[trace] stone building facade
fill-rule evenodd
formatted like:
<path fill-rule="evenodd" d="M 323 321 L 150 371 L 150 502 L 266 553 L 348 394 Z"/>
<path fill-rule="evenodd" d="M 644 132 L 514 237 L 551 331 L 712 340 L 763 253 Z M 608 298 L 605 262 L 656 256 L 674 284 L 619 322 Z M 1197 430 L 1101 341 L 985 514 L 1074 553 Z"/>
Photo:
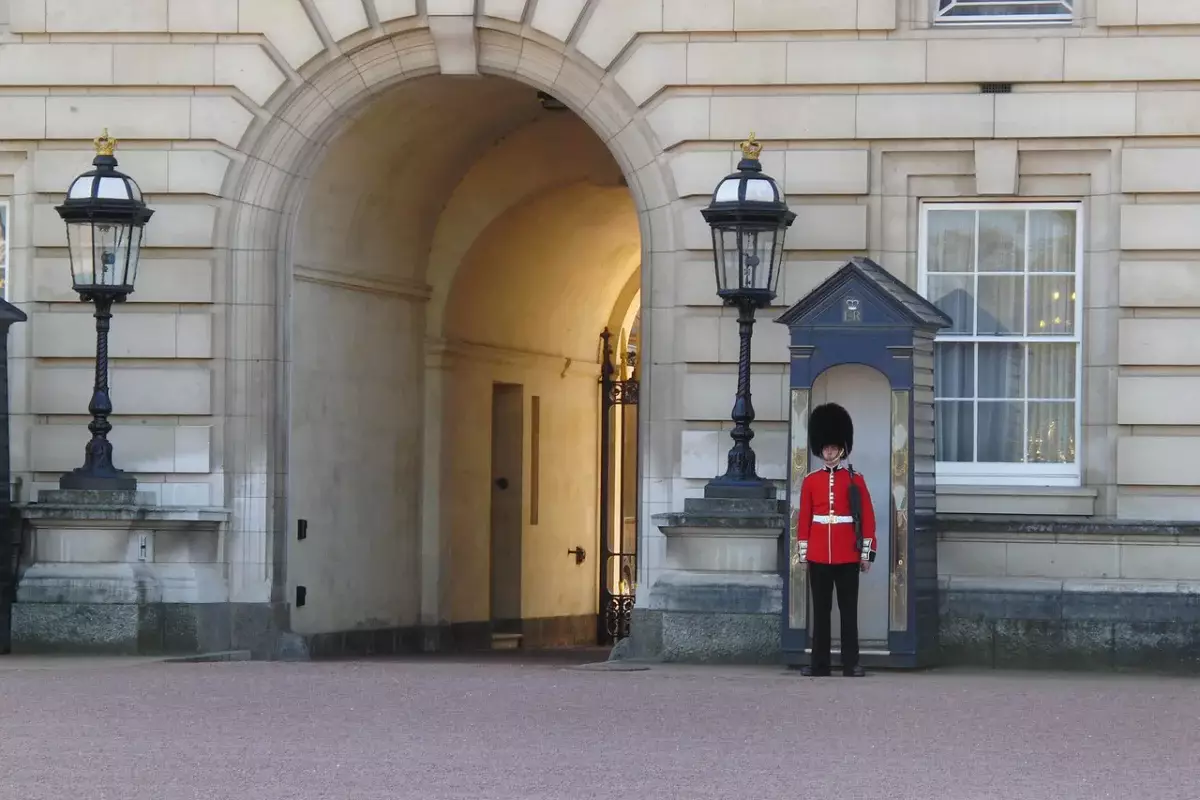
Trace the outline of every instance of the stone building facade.
<path fill-rule="evenodd" d="M 1190 653 L 1187 602 L 1200 562 L 1200 392 L 1200 3 L 1164 0 L 115 0 L 0 0 L 0 193 L 5 233 L 5 296 L 30 316 L 9 334 L 14 491 L 27 525 L 13 633 L 18 646 L 278 650 L 281 630 L 316 651 L 431 646 L 511 628 L 537 644 L 593 640 L 600 593 L 599 502 L 599 332 L 611 329 L 621 357 L 637 341 L 637 459 L 616 459 L 629 500 L 616 516 L 636 530 L 638 601 L 672 563 L 651 515 L 677 509 L 723 467 L 737 355 L 736 324 L 714 295 L 709 234 L 699 211 L 752 130 L 796 214 L 777 310 L 796 301 L 852 256 L 867 255 L 952 314 L 957 326 L 938 341 L 938 502 L 946 652 L 990 663 L 1082 649 L 1101 661 L 1147 646 Z M 154 207 L 135 294 L 115 314 L 112 345 L 116 459 L 149 495 L 140 509 L 52 509 L 34 501 L 82 458 L 94 343 L 91 316 L 71 291 L 64 228 L 53 209 L 105 127 L 119 142 L 116 156 Z M 764 477 L 788 479 L 787 332 L 764 316 L 755 337 L 756 448 Z"/>

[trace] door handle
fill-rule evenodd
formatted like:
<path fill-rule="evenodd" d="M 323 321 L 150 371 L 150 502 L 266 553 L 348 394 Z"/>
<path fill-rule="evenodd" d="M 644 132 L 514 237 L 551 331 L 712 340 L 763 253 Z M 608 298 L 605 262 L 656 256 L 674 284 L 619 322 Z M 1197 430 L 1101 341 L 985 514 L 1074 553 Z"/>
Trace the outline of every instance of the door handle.
<path fill-rule="evenodd" d="M 575 558 L 575 563 L 578 565 L 583 563 L 586 558 L 586 552 L 583 547 L 577 546 L 576 548 L 567 550 L 569 555 L 573 555 Z"/>
<path fill-rule="evenodd" d="M 508 479 L 501 477 L 495 480 L 495 484 L 499 489 L 504 490 L 508 488 L 509 484 Z"/>

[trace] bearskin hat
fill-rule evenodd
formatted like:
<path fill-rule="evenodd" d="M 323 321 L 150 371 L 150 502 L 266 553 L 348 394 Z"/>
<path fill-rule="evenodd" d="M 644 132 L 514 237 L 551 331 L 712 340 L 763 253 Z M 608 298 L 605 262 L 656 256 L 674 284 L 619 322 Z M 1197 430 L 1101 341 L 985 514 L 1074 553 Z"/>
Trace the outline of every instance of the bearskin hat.
<path fill-rule="evenodd" d="M 846 457 L 851 453 L 853 442 L 853 424 L 849 413 L 840 405 L 833 403 L 826 403 L 813 409 L 809 422 L 809 436 L 810 450 L 816 457 L 821 458 L 824 447 L 829 445 L 842 446 Z"/>

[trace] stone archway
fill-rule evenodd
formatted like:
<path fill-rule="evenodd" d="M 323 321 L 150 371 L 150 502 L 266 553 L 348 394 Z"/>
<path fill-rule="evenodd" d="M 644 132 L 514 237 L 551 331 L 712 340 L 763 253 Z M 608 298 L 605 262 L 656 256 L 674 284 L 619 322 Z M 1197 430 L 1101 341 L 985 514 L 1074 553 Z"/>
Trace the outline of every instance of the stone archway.
<path fill-rule="evenodd" d="M 372 108 L 392 90 L 443 74 L 437 63 L 413 68 L 411 54 L 427 51 L 435 36 L 427 29 L 415 29 L 365 45 L 315 71 L 297 91 L 273 104 L 273 117 L 253 124 L 241 149 L 249 154 L 236 177 L 228 233 L 234 272 L 240 276 L 229 285 L 229 345 L 233 355 L 226 383 L 227 412 L 234 421 L 227 434 L 228 471 L 235 515 L 229 542 L 236 551 L 231 582 L 248 601 L 270 598 L 282 607 L 297 600 L 285 577 L 288 545 L 297 541 L 300 519 L 293 510 L 297 497 L 288 497 L 290 465 L 328 458 L 339 439 L 330 437 L 329 420 L 308 420 L 327 437 L 307 437 L 304 446 L 288 430 L 297 424 L 292 392 L 296 379 L 295 347 L 313 346 L 294 331 L 318 332 L 321 322 L 298 302 L 297 274 L 308 284 L 351 286 L 361 293 L 429 304 L 429 315 L 395 325 L 419 325 L 429 340 L 419 394 L 403 394 L 402 404 L 427 410 L 446 403 L 444 381 L 423 379 L 446 370 L 446 343 L 436 333 L 444 326 L 457 263 L 464 262 L 460 239 L 435 233 L 430 243 L 430 276 L 407 273 L 387 275 L 337 270 L 329 260 L 311 259 L 313 228 L 300 226 L 305 200 L 331 188 L 317 181 L 334 153 L 331 143 L 368 123 Z M 617 163 L 615 174 L 624 178 L 640 234 L 641 249 L 628 257 L 649 267 L 651 252 L 670 249 L 664 240 L 671 232 L 648 222 L 652 211 L 667 206 L 669 183 L 651 134 L 634 106 L 596 68 L 555 40 L 494 30 L 480 30 L 477 72 L 551 94 L 577 113 Z M 422 451 L 404 455 L 425 476 L 415 501 L 422 533 L 415 573 L 395 576 L 409 593 L 418 582 L 419 625 L 433 629 L 451 621 L 455 599 L 450 594 L 453 555 L 444 528 L 441 477 L 446 474 L 438 426 L 424 416 Z M 445 164 L 455 150 L 444 128 L 422 126 L 412 141 L 430 162 Z M 308 632 L 377 627 L 402 627 L 401 620 L 384 619 L 369 611 L 354 618 L 322 623 Z M 419 171 L 405 177 L 412 187 L 431 186 L 427 181 L 470 182 L 472 175 L 439 176 Z M 326 233 L 354 229 L 350 216 L 316 216 Z M 341 244 L 370 250 L 370 237 L 355 229 Z M 527 195 L 547 190 L 533 181 L 524 189 Z M 308 541 L 335 533 L 311 530 Z M 404 376 L 392 376 L 394 384 L 404 386 Z M 508 130 L 516 139 L 531 132 Z M 362 491 L 387 491 L 382 484 Z M 484 140 L 495 132 L 476 131 Z"/>

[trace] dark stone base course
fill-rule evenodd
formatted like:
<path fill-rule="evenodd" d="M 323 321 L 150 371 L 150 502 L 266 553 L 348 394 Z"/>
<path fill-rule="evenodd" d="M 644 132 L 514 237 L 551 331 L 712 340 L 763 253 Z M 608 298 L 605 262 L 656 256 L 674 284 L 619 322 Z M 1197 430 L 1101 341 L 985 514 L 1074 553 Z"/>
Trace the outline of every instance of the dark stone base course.
<path fill-rule="evenodd" d="M 21 603 L 12 605 L 12 653 L 79 653 L 125 655 L 187 655 L 247 650 L 255 660 L 297 660 L 446 651 L 491 650 L 493 631 L 502 628 L 489 622 L 462 623 L 432 628 L 420 627 L 349 631 L 303 636 L 288 632 L 288 608 L 284 605 L 258 604 L 83 604 Z M 502 627 L 523 634 L 522 646 L 530 649 L 596 644 L 596 615 L 577 616 L 519 620 Z"/>
<path fill-rule="evenodd" d="M 530 649 L 595 644 L 596 619 L 593 615 L 513 621 L 507 624 L 480 622 L 300 636 L 287 631 L 287 607 L 265 604 L 66 604 L 18 603 L 12 605 L 12 653 L 86 653 L 132 655 L 184 655 L 247 650 L 255 660 L 292 660 L 490 649 L 493 630 L 523 633 L 522 646 Z M 939 616 L 940 664 L 996 668 L 1158 672 L 1166 674 L 1200 674 L 1200 596 L 1183 593 L 959 590 L 942 590 Z M 633 609 L 634 636 L 620 646 L 618 658 L 708 663 L 780 664 L 779 614 L 714 612 L 686 613 Z"/>
<path fill-rule="evenodd" d="M 286 607 L 267 604 L 232 603 L 210 604 L 89 604 L 15 603 L 12 607 L 12 653 L 83 653 L 127 655 L 187 654 L 248 649 L 255 659 L 274 659 L 288 649 L 283 635 Z"/>
<path fill-rule="evenodd" d="M 1164 674 L 1200 674 L 1200 595 L 1177 593 L 949 589 L 940 591 L 938 666 L 973 666 L 990 668 L 1149 672 Z M 633 617 L 634 635 L 615 649 L 611 657 L 619 660 L 711 663 L 780 664 L 779 614 L 680 612 L 634 608 Z"/>
<path fill-rule="evenodd" d="M 753 665 L 774 665 L 780 663 L 780 616 L 775 613 L 676 612 L 634 608 L 632 618 L 633 635 L 623 643 L 611 658 L 670 662 Z"/>
<path fill-rule="evenodd" d="M 597 614 L 525 619 L 520 621 L 523 638 L 522 646 L 531 649 L 596 645 L 598 626 Z"/>
<path fill-rule="evenodd" d="M 1200 674 L 1200 595 L 1157 593 L 996 591 L 947 591 L 942 592 L 939 630 L 941 662 L 947 665 L 966 665 L 998 668 L 1157 672 L 1167 674 Z"/>

